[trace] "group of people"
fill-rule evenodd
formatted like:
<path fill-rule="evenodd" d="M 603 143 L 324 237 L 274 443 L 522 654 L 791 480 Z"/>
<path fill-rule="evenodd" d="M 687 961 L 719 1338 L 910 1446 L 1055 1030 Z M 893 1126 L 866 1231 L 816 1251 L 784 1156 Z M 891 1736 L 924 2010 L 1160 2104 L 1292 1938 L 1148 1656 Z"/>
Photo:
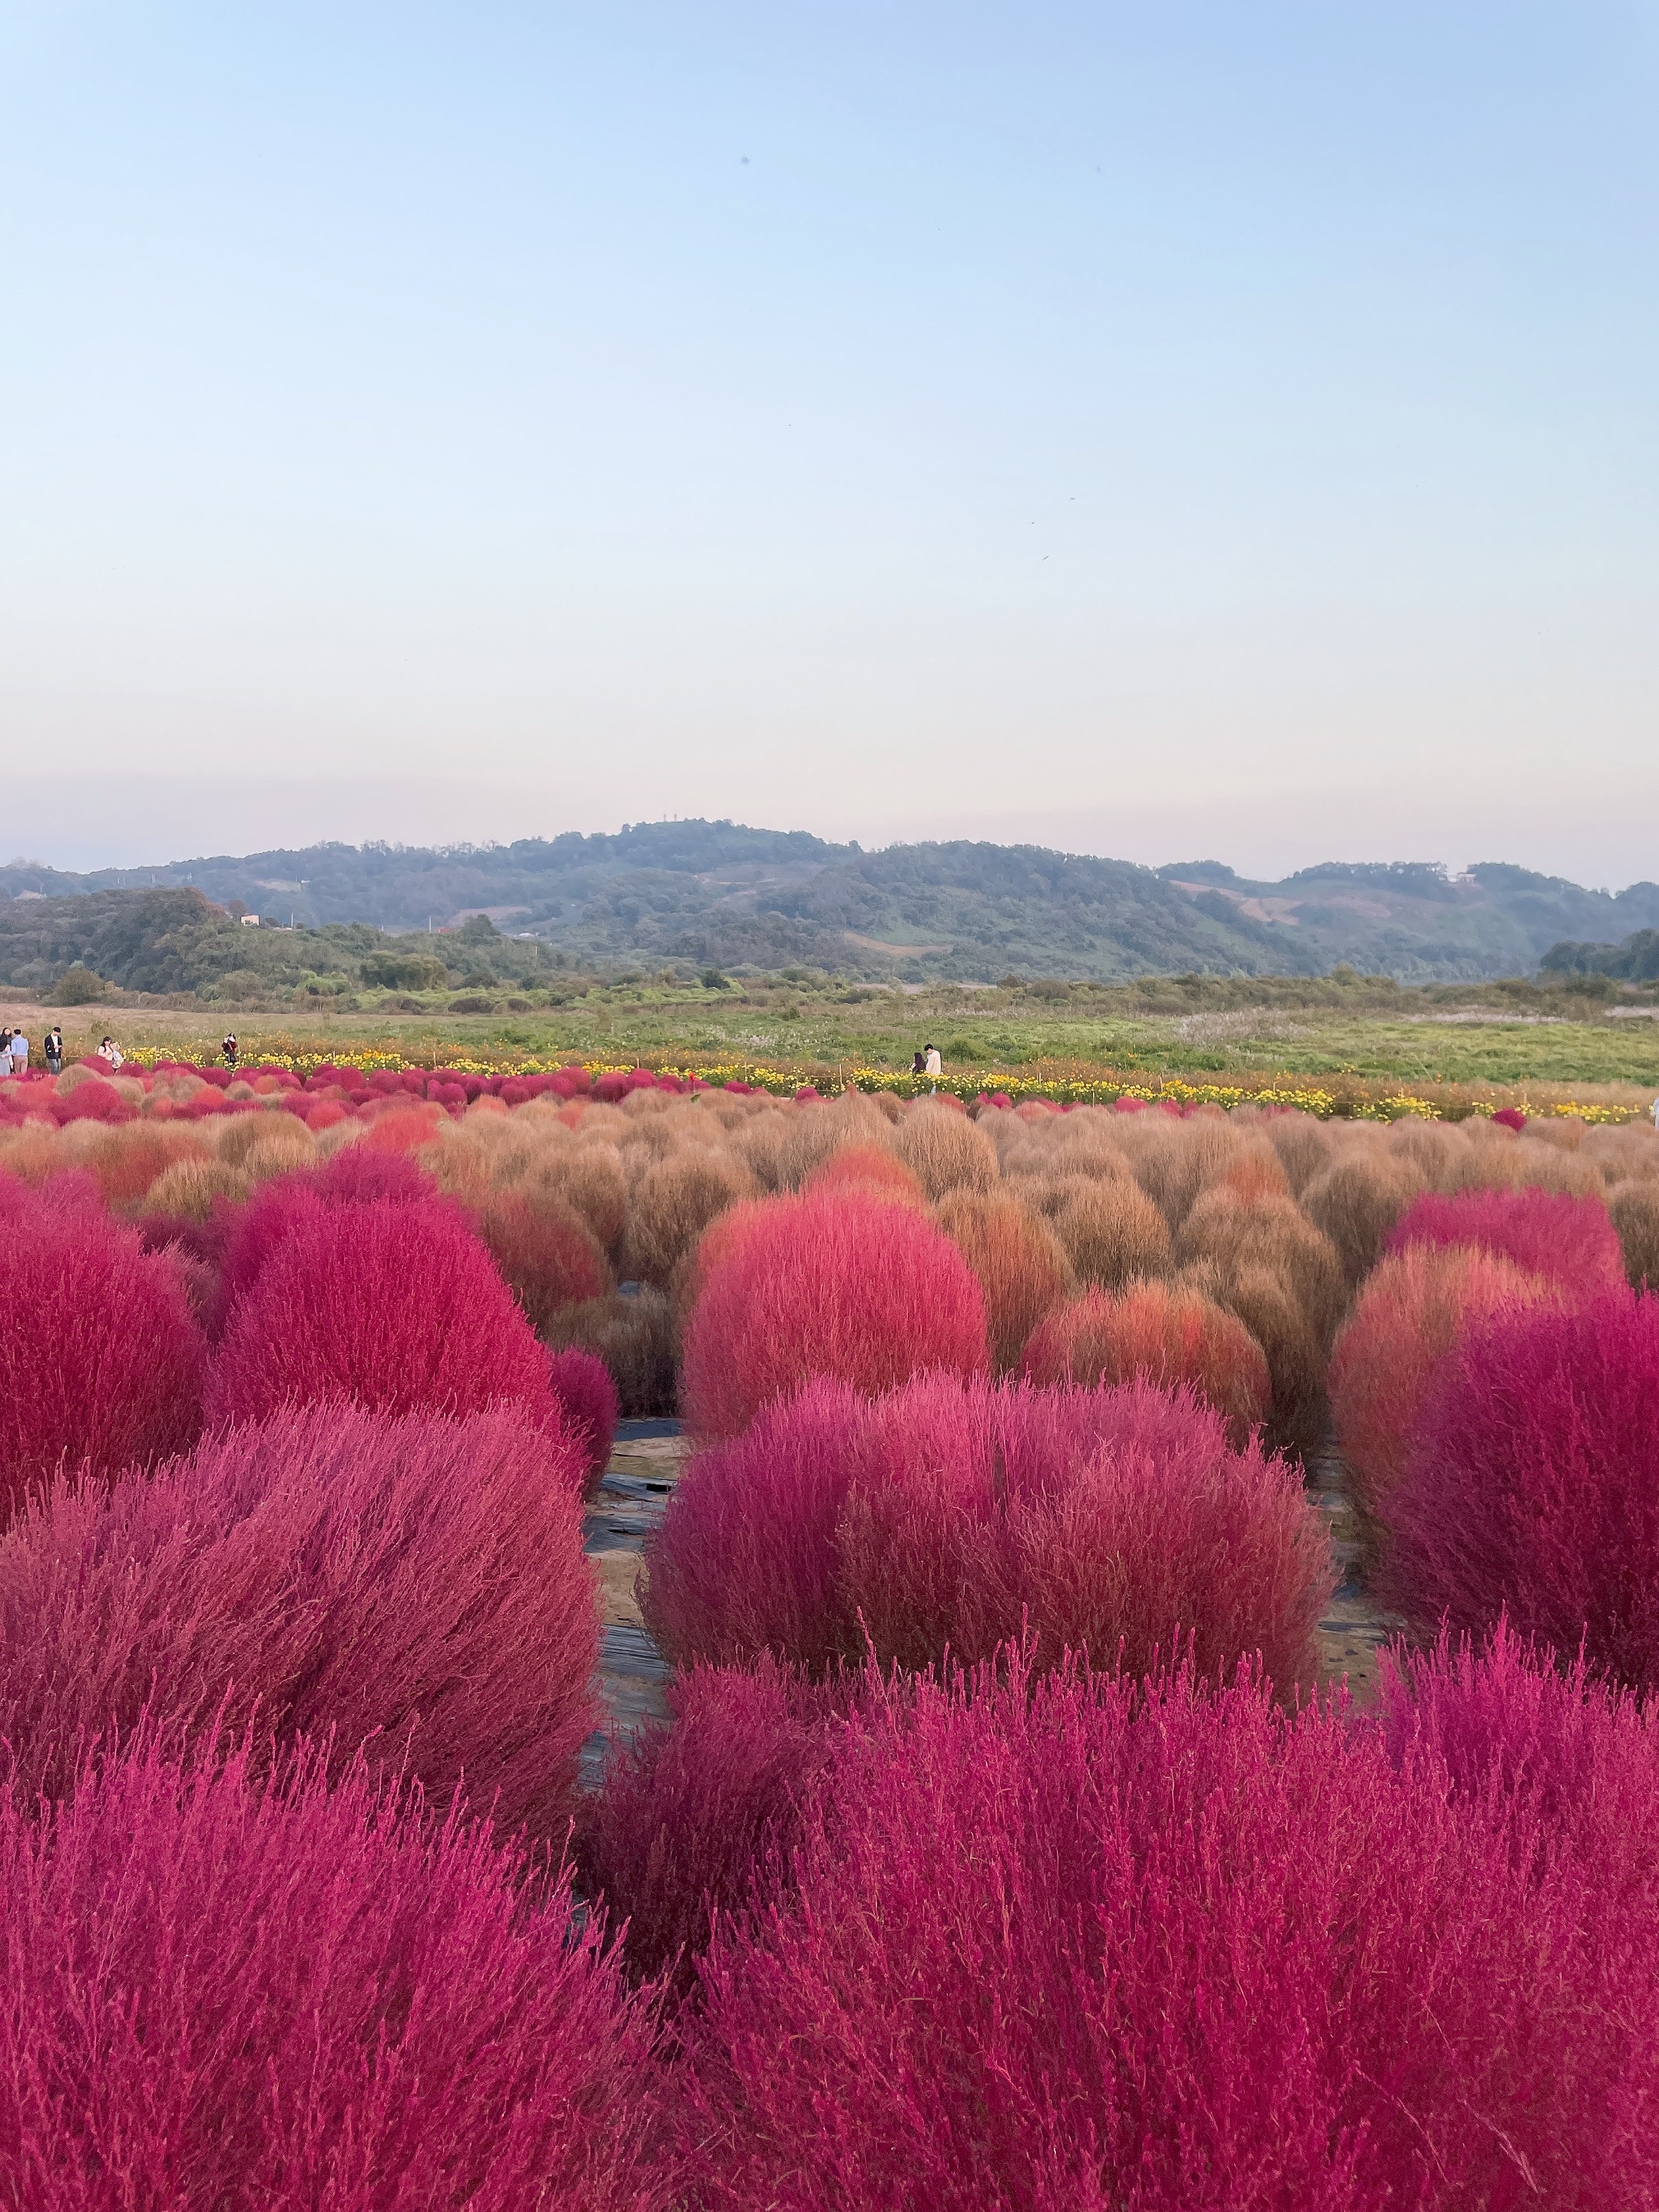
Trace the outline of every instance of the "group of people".
<path fill-rule="evenodd" d="M 27 1075 L 32 1047 L 24 1029 L 6 1027 L 0 1028 L 0 1076 L 21 1077 Z M 62 1072 L 64 1050 L 61 1030 L 54 1026 L 45 1037 L 43 1049 L 47 1072 L 54 1077 Z"/>
<path fill-rule="evenodd" d="M 943 1073 L 941 1054 L 934 1044 L 929 1043 L 913 1055 L 912 1077 L 923 1077 L 928 1079 L 933 1089 L 937 1090 L 937 1081 Z"/>

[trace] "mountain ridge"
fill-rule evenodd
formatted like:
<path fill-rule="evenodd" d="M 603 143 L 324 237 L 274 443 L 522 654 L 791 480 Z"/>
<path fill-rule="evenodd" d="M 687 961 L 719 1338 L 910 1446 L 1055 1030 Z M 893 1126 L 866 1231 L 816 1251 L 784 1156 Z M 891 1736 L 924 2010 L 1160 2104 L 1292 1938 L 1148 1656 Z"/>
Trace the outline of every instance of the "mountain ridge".
<path fill-rule="evenodd" d="M 995 981 L 1010 973 L 1109 981 L 1164 973 L 1316 975 L 1343 964 L 1407 982 L 1475 981 L 1534 971 L 1564 940 L 1608 945 L 1659 925 L 1659 884 L 1643 881 L 1615 894 L 1495 861 L 1453 875 L 1434 862 L 1322 863 L 1275 881 L 1247 878 L 1218 860 L 1174 863 L 1160 868 L 1028 845 L 936 840 L 878 848 L 716 820 L 624 825 L 622 831 L 449 848 L 333 843 L 76 873 L 26 861 L 0 866 L 0 889 L 16 925 L 18 902 L 192 888 L 217 907 L 241 906 L 300 928 L 365 927 L 400 935 L 453 930 L 471 915 L 594 971 L 641 963 L 763 969 L 806 965 L 872 980 Z"/>

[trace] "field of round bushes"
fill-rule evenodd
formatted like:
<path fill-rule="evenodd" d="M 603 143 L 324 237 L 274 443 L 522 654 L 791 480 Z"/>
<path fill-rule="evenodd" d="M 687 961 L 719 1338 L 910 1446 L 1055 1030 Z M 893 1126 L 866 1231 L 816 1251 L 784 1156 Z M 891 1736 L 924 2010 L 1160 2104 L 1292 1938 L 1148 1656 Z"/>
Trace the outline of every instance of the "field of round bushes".
<path fill-rule="evenodd" d="M 603 2212 L 1624 2212 L 1659 2206 L 1659 1133 L 1559 1121 L 1322 1124 L 1293 1112 L 774 1097 L 655 1078 L 103 1068 L 0 1087 L 0 2203 L 51 2212 L 574 2209 Z M 582 1528 L 622 1418 L 676 1417 L 693 1447 L 643 1558 L 642 1618 L 668 1668 L 667 1719 L 612 1735 L 597 1787 L 579 1757 L 598 1726 L 601 1609 Z M 1319 1636 L 1339 1576 L 1318 1491 L 1337 1480 L 1352 1505 L 1360 1585 L 1395 1632 L 1376 1695 L 1358 1700 L 1322 1666 Z"/>

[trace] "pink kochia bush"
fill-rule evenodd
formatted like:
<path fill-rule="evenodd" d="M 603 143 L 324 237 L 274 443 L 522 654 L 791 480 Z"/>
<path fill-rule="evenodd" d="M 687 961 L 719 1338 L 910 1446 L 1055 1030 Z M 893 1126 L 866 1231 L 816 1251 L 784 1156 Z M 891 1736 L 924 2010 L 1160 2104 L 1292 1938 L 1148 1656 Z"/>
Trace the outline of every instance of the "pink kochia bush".
<path fill-rule="evenodd" d="M 1331 1585 L 1329 1545 L 1294 1473 L 1253 1441 L 1236 1451 L 1221 1416 L 1188 1391 L 1168 1393 L 1144 1381 L 1097 1389 L 968 1383 L 934 1375 L 867 1402 L 843 1385 L 820 1382 L 760 1416 L 745 1437 L 694 1458 L 647 1549 L 647 1620 L 675 1661 L 745 1659 L 763 1650 L 817 1672 L 871 1645 L 881 1662 L 921 1668 L 945 1656 L 980 1659 L 1029 1626 L 1045 1665 L 1069 1648 L 1142 1668 L 1188 1640 L 1201 1671 L 1218 1672 L 1255 1653 L 1280 1688 L 1312 1679 L 1314 1626 Z"/>
<path fill-rule="evenodd" d="M 15 1790 L 0 1800 L 0 2164 L 7 2202 L 40 2212 L 124 2206 L 208 2212 L 287 2204 L 363 2212 L 517 2212 L 540 2203 L 594 2212 L 653 2212 L 667 2197 L 648 2172 L 637 2117 L 650 2040 L 595 1927 L 573 1923 L 568 1887 L 453 1818 L 435 1826 L 416 1796 L 380 1796 L 360 1768 L 326 1787 L 318 1765 L 301 1758 L 262 1779 L 241 1754 L 183 1773 L 143 1745 L 91 1765 L 70 1799 L 39 1809 Z"/>
<path fill-rule="evenodd" d="M 83 1177 L 55 1178 L 38 1191 L 0 1171 L 0 1242 L 16 1263 L 0 1301 L 0 1418 L 3 1422 L 3 1477 L 0 1477 L 0 1523 L 19 1509 L 28 1486 L 48 1478 L 62 1462 L 105 1480 L 128 1465 L 148 1466 L 167 1454 L 188 1449 L 200 1429 L 204 1348 L 179 1269 L 169 1254 L 146 1252 L 139 1232 L 108 1217 Z"/>
<path fill-rule="evenodd" d="M 604 1362 L 594 1354 L 574 1348 L 552 1355 L 549 1369 L 550 1385 L 560 1406 L 562 1424 L 579 1456 L 585 1490 L 594 1491 L 610 1461 L 620 1416 L 619 1400 L 616 1384 Z"/>
<path fill-rule="evenodd" d="M 931 1369 L 963 1376 L 984 1372 L 989 1359 L 984 1301 L 978 1283 L 956 1242 L 912 1210 L 854 1186 L 773 1200 L 734 1211 L 716 1224 L 685 1332 L 682 1397 L 688 1425 L 700 1437 L 731 1437 L 744 1429 L 759 1407 L 793 1394 L 814 1376 L 831 1376 L 873 1395 Z"/>
<path fill-rule="evenodd" d="M 292 1225 L 237 1300 L 208 1382 L 207 1411 L 211 1422 L 263 1420 L 285 1406 L 347 1401 L 386 1413 L 424 1412 L 457 1417 L 507 1401 L 534 1424 L 557 1424 L 559 1406 L 550 1384 L 550 1358 L 459 1210 L 445 1200 L 342 1204 Z"/>
<path fill-rule="evenodd" d="M 667 1686 L 669 1723 L 649 1724 L 609 1755 L 603 1790 L 587 1803 L 578 1827 L 578 1855 L 586 1887 L 602 1898 L 612 1926 L 625 1923 L 624 1953 L 630 1974 L 642 1979 L 669 1967 L 681 1995 L 689 1988 L 716 1918 L 744 1905 L 758 1865 L 792 1846 L 799 1811 L 830 1753 L 830 1731 L 863 1676 L 814 1682 L 764 1654 L 749 1668 L 693 1668 Z"/>
<path fill-rule="evenodd" d="M 61 1476 L 0 1540 L 0 1740 L 27 1792 L 66 1790 L 82 1747 L 112 1725 L 125 1734 L 148 1712 L 154 1741 L 175 1756 L 216 1729 L 250 1730 L 255 1745 L 332 1733 L 330 1767 L 347 1764 L 360 1745 L 410 1772 L 440 1803 L 463 1787 L 475 1812 L 556 1832 L 568 1810 L 580 1746 L 596 1722 L 590 1689 L 599 1622 L 566 1439 L 498 1410 L 460 1422 L 378 1416 L 345 1407 L 308 1410 L 204 1439 L 192 1455 L 101 1489 Z"/>
<path fill-rule="evenodd" d="M 1570 1657 L 1582 1644 L 1592 1667 L 1644 1692 L 1659 1691 L 1659 1299 L 1620 1291 L 1576 1310 L 1509 1310 L 1468 1334 L 1437 1373 L 1421 1413 L 1413 1448 L 1385 1510 L 1393 1542 L 1384 1559 L 1387 1596 L 1418 1628 L 1485 1634 L 1505 1611 L 1515 1629 Z"/>
<path fill-rule="evenodd" d="M 1207 1693 L 1188 1674 L 1144 1686 L 1068 1668 L 1038 1682 L 1008 1661 L 973 1680 L 865 1703 L 799 1814 L 793 1854 L 767 1869 L 756 1909 L 718 1923 L 694 2008 L 682 2013 L 681 2124 L 697 2212 L 883 2212 L 897 2204 L 977 2212 L 990 2201 L 1036 2212 L 1134 2206 L 1136 2212 L 1453 2212 L 1650 2205 L 1659 2185 L 1659 1881 L 1650 1835 L 1659 1805 L 1653 1728 L 1607 1705 L 1557 1719 L 1577 1690 L 1546 1674 L 1530 1690 L 1545 1715 L 1496 1729 L 1478 1711 L 1484 1688 L 1441 1678 L 1425 1725 L 1403 1713 L 1391 1735 L 1325 1706 L 1288 1714 L 1249 1679 Z M 1601 1739 L 1591 1758 L 1550 1760 L 1547 1782 L 1487 1753 L 1577 1729 Z M 1613 1770 L 1622 1784 L 1610 1818 L 1589 1801 L 1586 1786 Z"/>
<path fill-rule="evenodd" d="M 216 1333 L 223 1328 L 234 1308 L 253 1288 L 265 1267 L 291 1236 L 343 1208 L 372 1204 L 442 1206 L 433 1184 L 408 1157 L 370 1150 L 360 1142 L 345 1148 L 319 1168 L 298 1170 L 273 1178 L 258 1188 L 246 1206 L 234 1210 L 225 1231 Z M 452 1215 L 458 1225 L 466 1218 L 457 1206 Z"/>
<path fill-rule="evenodd" d="M 1624 1284 L 1625 1273 L 1620 1239 L 1601 1200 L 1547 1192 L 1531 1187 L 1515 1189 L 1477 1189 L 1449 1196 L 1427 1191 L 1415 1200 L 1389 1233 L 1385 1249 L 1395 1253 L 1413 1246 L 1474 1245 L 1583 1297 Z"/>

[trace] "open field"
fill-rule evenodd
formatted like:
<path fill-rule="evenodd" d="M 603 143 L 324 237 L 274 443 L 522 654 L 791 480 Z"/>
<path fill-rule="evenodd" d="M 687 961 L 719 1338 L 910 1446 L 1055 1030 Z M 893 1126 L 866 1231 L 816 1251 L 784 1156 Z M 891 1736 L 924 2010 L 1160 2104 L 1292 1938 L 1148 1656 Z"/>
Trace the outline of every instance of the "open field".
<path fill-rule="evenodd" d="M 766 1063 L 821 1080 L 861 1068 L 900 1073 L 922 1042 L 938 1042 L 951 1076 L 1012 1074 L 1031 1082 L 1110 1074 L 1143 1085 L 1175 1078 L 1223 1082 L 1237 1076 L 1293 1090 L 1308 1080 L 1341 1078 L 1407 1091 L 1450 1085 L 1483 1092 L 1644 1108 L 1659 1087 L 1659 1024 L 1644 1006 L 1616 1014 L 1586 1006 L 1574 1018 L 1473 1004 L 1399 1014 L 1315 1006 L 1289 1010 L 1237 1008 L 1095 1020 L 1028 1003 L 981 1008 L 956 990 L 902 996 L 871 992 L 846 1006 L 800 989 L 763 1005 L 700 993 L 636 988 L 594 992 L 571 1007 L 512 1013 L 401 1012 L 367 1007 L 346 1012 L 218 1014 L 211 1026 L 203 1010 L 125 1005 L 62 1010 L 16 1001 L 0 1006 L 0 1019 L 21 1023 L 35 1039 L 57 1018 L 72 1051 L 90 1049 L 111 1029 L 129 1053 L 159 1048 L 190 1060 L 213 1057 L 224 1027 L 237 1027 L 245 1057 L 347 1054 L 356 1048 L 401 1054 L 416 1065 L 580 1057 L 598 1063 L 692 1066 Z"/>
<path fill-rule="evenodd" d="M 1183 2146 L 1200 2137 L 1210 2203 L 1238 2203 L 1263 2166 L 1318 2179 L 1352 2137 L 1343 2212 L 1502 2203 L 1517 2158 L 1535 2203 L 1644 2203 L 1659 2183 L 1656 2130 L 1626 2096 L 1659 2080 L 1659 1745 L 1632 1700 L 1658 1690 L 1659 1512 L 1659 1132 L 1565 1121 L 1322 1122 L 1300 1113 L 776 1097 L 640 1073 L 436 1071 L 190 1069 L 170 1063 L 0 1085 L 0 1224 L 14 1261 L 0 1314 L 0 1389 L 13 1415 L 0 1505 L 0 1711 L 7 2031 L 32 2063 L 0 2087 L 0 2123 L 41 2162 L 191 2164 L 213 2188 L 137 2191 L 141 2203 L 275 2201 L 343 2143 L 459 2212 L 487 2160 L 504 2212 L 550 2199 L 629 2212 L 763 2212 L 833 2143 L 852 2145 L 859 2212 L 909 2201 L 896 2161 L 924 2156 L 933 2203 L 976 2205 L 987 2163 L 1040 2212 L 1077 2201 L 1037 2169 L 1052 2134 L 1026 2117 L 1063 2094 L 1091 2163 L 1157 2212 L 1193 2203 Z M 1112 2066 L 1152 2103 L 1113 2138 Z M 100 2053 L 98 2094 L 64 2112 L 89 2034 Z M 988 2150 L 983 2082 L 995 2080 L 1018 2110 Z M 941 2112 L 918 2136 L 902 2089 L 927 2080 Z"/>

